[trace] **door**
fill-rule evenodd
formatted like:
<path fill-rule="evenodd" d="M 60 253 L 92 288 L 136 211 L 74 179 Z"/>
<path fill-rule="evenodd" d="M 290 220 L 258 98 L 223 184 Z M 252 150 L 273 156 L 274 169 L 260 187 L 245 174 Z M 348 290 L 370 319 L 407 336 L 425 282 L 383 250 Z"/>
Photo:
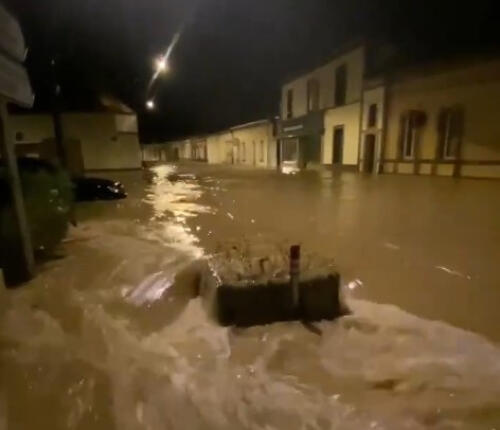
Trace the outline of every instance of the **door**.
<path fill-rule="evenodd" d="M 235 143 L 233 149 L 233 164 L 239 164 L 240 160 L 240 150 L 239 143 Z"/>
<path fill-rule="evenodd" d="M 335 127 L 333 135 L 333 165 L 343 165 L 343 159 L 344 137 L 344 127 Z"/>
<path fill-rule="evenodd" d="M 369 173 L 373 173 L 374 169 L 375 155 L 376 137 L 373 133 L 372 134 L 366 135 L 364 144 L 363 165 L 363 172 Z"/>
<path fill-rule="evenodd" d="M 293 164 L 297 164 L 299 157 L 299 142 L 297 138 L 292 139 L 286 139 L 282 140 L 281 145 L 282 150 L 281 153 L 283 163 Z"/>

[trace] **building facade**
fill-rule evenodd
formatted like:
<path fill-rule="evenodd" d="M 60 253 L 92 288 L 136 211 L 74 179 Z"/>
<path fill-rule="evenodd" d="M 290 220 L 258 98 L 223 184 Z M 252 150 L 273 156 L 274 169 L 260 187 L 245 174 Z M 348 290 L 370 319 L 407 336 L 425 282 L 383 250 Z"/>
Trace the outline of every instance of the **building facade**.
<path fill-rule="evenodd" d="M 488 178 L 500 178 L 500 95 L 500 59 L 487 61 L 438 65 L 395 74 L 388 79 L 385 89 L 386 93 L 386 112 L 384 138 L 381 148 L 379 172 L 387 173 Z"/>
<path fill-rule="evenodd" d="M 279 151 L 279 162 L 283 164 L 293 164 L 302 168 L 324 164 L 356 167 L 358 163 L 362 109 L 363 79 L 365 71 L 365 49 L 363 45 L 340 54 L 326 64 L 282 86 L 281 107 L 281 118 L 278 125 Z"/>
<path fill-rule="evenodd" d="M 467 177 L 500 177 L 500 122 L 496 120 L 500 114 L 500 60 L 495 59 L 420 67 L 409 71 L 393 71 L 386 63 L 378 77 L 373 77 L 373 64 L 384 65 L 384 60 L 376 59 L 376 49 L 360 46 L 338 54 L 333 60 L 287 83 L 282 87 L 281 102 L 281 117 L 278 123 L 278 164 L 307 168 L 320 165 L 348 167 L 367 173 L 389 173 Z"/>
<path fill-rule="evenodd" d="M 70 170 L 76 173 L 95 170 L 136 169 L 141 168 L 141 154 L 137 126 L 137 118 L 135 114 L 127 113 L 120 113 L 101 112 L 97 113 L 65 113 L 61 115 L 61 122 L 63 138 L 63 145 L 67 163 Z M 16 145 L 16 152 L 20 155 L 39 157 L 50 159 L 57 159 L 53 120 L 50 115 L 37 114 L 21 115 L 9 115 L 10 125 L 9 129 L 13 134 L 12 138 Z"/>
<path fill-rule="evenodd" d="M 178 155 L 179 160 L 202 161 L 210 164 L 222 164 L 237 165 L 261 168 L 276 167 L 277 163 L 277 147 L 274 123 L 268 119 L 253 122 L 232 127 L 232 128 L 201 137 L 192 138 L 181 141 L 169 142 L 168 144 Z"/>

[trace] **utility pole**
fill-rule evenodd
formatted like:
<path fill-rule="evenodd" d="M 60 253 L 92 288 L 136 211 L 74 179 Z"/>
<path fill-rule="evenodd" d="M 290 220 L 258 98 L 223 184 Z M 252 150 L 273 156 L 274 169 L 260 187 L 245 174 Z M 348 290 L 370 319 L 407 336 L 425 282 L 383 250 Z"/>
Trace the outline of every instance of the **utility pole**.
<path fill-rule="evenodd" d="M 9 232 L 14 239 L 7 248 L 4 243 L 0 244 L 0 255 L 7 284 L 17 284 L 28 281 L 34 276 L 35 268 L 33 249 L 26 213 L 12 134 L 9 129 L 9 115 L 7 109 L 7 101 L 29 108 L 33 106 L 34 99 L 27 72 L 22 64 L 25 60 L 26 50 L 24 39 L 19 23 L 0 5 L 0 151 L 3 161 L 7 182 L 7 193 L 10 198 L 14 221 L 14 231 Z"/>
<path fill-rule="evenodd" d="M 7 250 L 3 245 L 1 249 L 1 260 L 5 261 L 8 260 L 8 264 L 3 268 L 5 277 L 7 284 L 17 284 L 25 282 L 29 280 L 34 276 L 35 268 L 34 257 L 30 233 L 27 220 L 24 201 L 13 142 L 11 140 L 11 133 L 8 132 L 8 114 L 5 101 L 0 99 L 0 147 L 2 158 L 5 164 L 10 194 L 10 199 L 14 212 L 14 223 L 16 231 L 13 232 L 16 239 Z"/>

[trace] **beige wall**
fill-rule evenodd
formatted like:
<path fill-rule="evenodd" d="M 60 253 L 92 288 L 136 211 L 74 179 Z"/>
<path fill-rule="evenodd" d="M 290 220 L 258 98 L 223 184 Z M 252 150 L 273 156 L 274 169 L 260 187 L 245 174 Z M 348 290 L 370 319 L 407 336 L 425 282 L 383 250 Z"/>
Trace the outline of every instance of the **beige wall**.
<path fill-rule="evenodd" d="M 269 157 L 270 148 L 275 140 L 273 136 L 273 128 L 271 122 L 254 125 L 247 126 L 249 127 L 232 129 L 232 133 L 235 145 L 240 149 L 235 149 L 234 159 L 236 164 L 240 164 L 258 167 L 267 167 L 270 160 Z"/>
<path fill-rule="evenodd" d="M 385 159 L 393 159 L 398 157 L 399 120 L 403 112 L 412 109 L 424 111 L 427 115 L 427 122 L 420 131 L 419 140 L 419 159 L 434 159 L 438 140 L 437 121 L 439 112 L 443 108 L 458 105 L 463 107 L 465 116 L 462 157 L 465 161 L 500 160 L 500 62 L 490 62 L 475 66 L 463 68 L 459 70 L 445 71 L 428 76 L 419 76 L 409 77 L 393 85 L 389 93 L 390 107 L 388 119 Z M 498 168 L 494 166 L 462 166 L 462 176 L 498 176 Z M 453 166 L 443 165 L 438 167 L 437 174 L 449 175 Z M 398 171 L 407 170 L 406 166 Z"/>
<path fill-rule="evenodd" d="M 12 134 L 12 141 L 19 143 L 39 143 L 43 141 L 54 137 L 53 121 L 51 115 L 9 115 L 9 130 Z M 23 133 L 23 139 L 20 141 L 15 138 L 18 132 Z"/>
<path fill-rule="evenodd" d="M 138 127 L 137 116 L 134 114 L 115 114 L 116 129 L 118 132 L 131 133 L 138 133 Z"/>
<path fill-rule="evenodd" d="M 224 132 L 220 133 L 214 134 L 207 137 L 207 160 L 209 164 L 220 164 L 231 163 L 232 159 L 232 136 L 230 132 Z"/>
<path fill-rule="evenodd" d="M 65 141 L 81 143 L 67 146 L 68 156 L 71 159 L 75 158 L 73 151 L 81 151 L 85 170 L 118 169 L 140 168 L 141 157 L 138 137 L 136 132 L 117 132 L 117 126 L 127 130 L 136 128 L 135 115 L 118 115 L 111 113 L 66 113 L 61 116 L 61 122 Z M 53 121 L 51 115 L 11 115 L 10 119 L 11 125 L 10 129 L 14 139 L 17 132 L 21 132 L 23 136 L 23 141 L 17 143 L 39 143 L 53 141 L 54 137 Z"/>
<path fill-rule="evenodd" d="M 133 133 L 119 133 L 116 129 L 116 119 L 114 114 L 110 113 L 71 113 L 62 115 L 62 125 L 65 138 L 80 140 L 85 170 L 131 169 L 141 168 L 141 161 L 140 146 L 137 134 Z"/>
<path fill-rule="evenodd" d="M 163 153 L 166 149 L 165 144 L 144 144 L 146 145 L 141 145 L 142 161 L 147 162 L 152 162 L 161 161 L 163 158 Z"/>
<path fill-rule="evenodd" d="M 192 153 L 191 148 L 195 145 L 206 144 L 207 157 L 206 161 L 210 164 L 236 164 L 260 167 L 271 167 L 276 166 L 276 140 L 273 134 L 273 124 L 269 121 L 263 121 L 233 128 L 229 130 L 216 133 L 207 136 L 202 139 L 189 139 L 185 141 L 173 144 L 178 146 L 181 159 L 192 159 Z M 255 144 L 255 157 L 254 154 L 254 142 Z"/>
<path fill-rule="evenodd" d="M 287 114 L 287 96 L 288 90 L 292 89 L 294 93 L 293 117 L 299 117 L 307 114 L 307 82 L 314 77 L 319 83 L 320 88 L 319 92 L 320 94 L 319 105 L 320 109 L 326 109 L 334 106 L 335 80 L 335 72 L 338 67 L 344 64 L 347 66 L 347 81 L 346 104 L 350 104 L 359 101 L 361 97 L 363 82 L 365 55 L 365 51 L 364 47 L 360 47 L 348 53 L 339 57 L 323 66 L 314 70 L 283 86 L 282 91 L 282 118 L 285 119 Z"/>
<path fill-rule="evenodd" d="M 360 134 L 361 108 L 360 102 L 329 110 L 325 112 L 324 121 L 325 131 L 322 140 L 322 153 L 323 164 L 332 164 L 333 158 L 333 132 L 335 127 L 340 126 L 344 126 L 344 138 L 343 161 L 344 165 L 358 165 L 358 158 Z"/>

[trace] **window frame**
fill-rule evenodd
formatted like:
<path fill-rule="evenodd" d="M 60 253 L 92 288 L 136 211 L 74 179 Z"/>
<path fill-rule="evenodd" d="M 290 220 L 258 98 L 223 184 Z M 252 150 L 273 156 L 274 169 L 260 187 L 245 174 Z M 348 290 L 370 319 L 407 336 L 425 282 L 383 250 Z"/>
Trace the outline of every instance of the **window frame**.
<path fill-rule="evenodd" d="M 348 75 L 348 70 L 347 65 L 348 64 L 344 63 L 335 68 L 335 74 L 334 97 L 334 106 L 342 106 L 346 105 L 347 99 Z M 339 94 L 343 94 L 341 98 Z"/>
<path fill-rule="evenodd" d="M 294 97 L 294 93 L 293 88 L 291 88 L 287 90 L 286 101 L 286 118 L 289 119 L 293 118 L 293 111 Z"/>
<path fill-rule="evenodd" d="M 462 145 L 463 134 L 461 130 L 463 126 L 463 113 L 460 107 L 454 106 L 456 107 L 447 107 L 442 109 L 440 113 L 444 118 L 445 129 L 438 132 L 438 137 L 439 159 L 449 161 L 457 160 L 460 146 Z M 452 148 L 451 142 L 453 138 L 457 138 L 458 140 L 457 144 L 454 149 L 453 153 L 449 153 L 449 149 Z M 437 121 L 441 121 L 439 117 Z"/>
<path fill-rule="evenodd" d="M 320 83 L 318 79 L 314 78 L 310 78 L 307 82 L 307 112 L 314 112 L 320 110 Z"/>
<path fill-rule="evenodd" d="M 416 127 L 413 126 L 412 122 L 411 113 L 409 112 L 402 115 L 401 121 L 403 128 L 401 131 L 402 135 L 401 150 L 401 156 L 403 160 L 415 160 L 416 134 Z M 407 148 L 410 148 L 410 154 L 408 154 Z"/>
<path fill-rule="evenodd" d="M 377 127 L 378 117 L 378 103 L 373 103 L 368 106 L 367 124 L 367 128 L 375 128 Z"/>

